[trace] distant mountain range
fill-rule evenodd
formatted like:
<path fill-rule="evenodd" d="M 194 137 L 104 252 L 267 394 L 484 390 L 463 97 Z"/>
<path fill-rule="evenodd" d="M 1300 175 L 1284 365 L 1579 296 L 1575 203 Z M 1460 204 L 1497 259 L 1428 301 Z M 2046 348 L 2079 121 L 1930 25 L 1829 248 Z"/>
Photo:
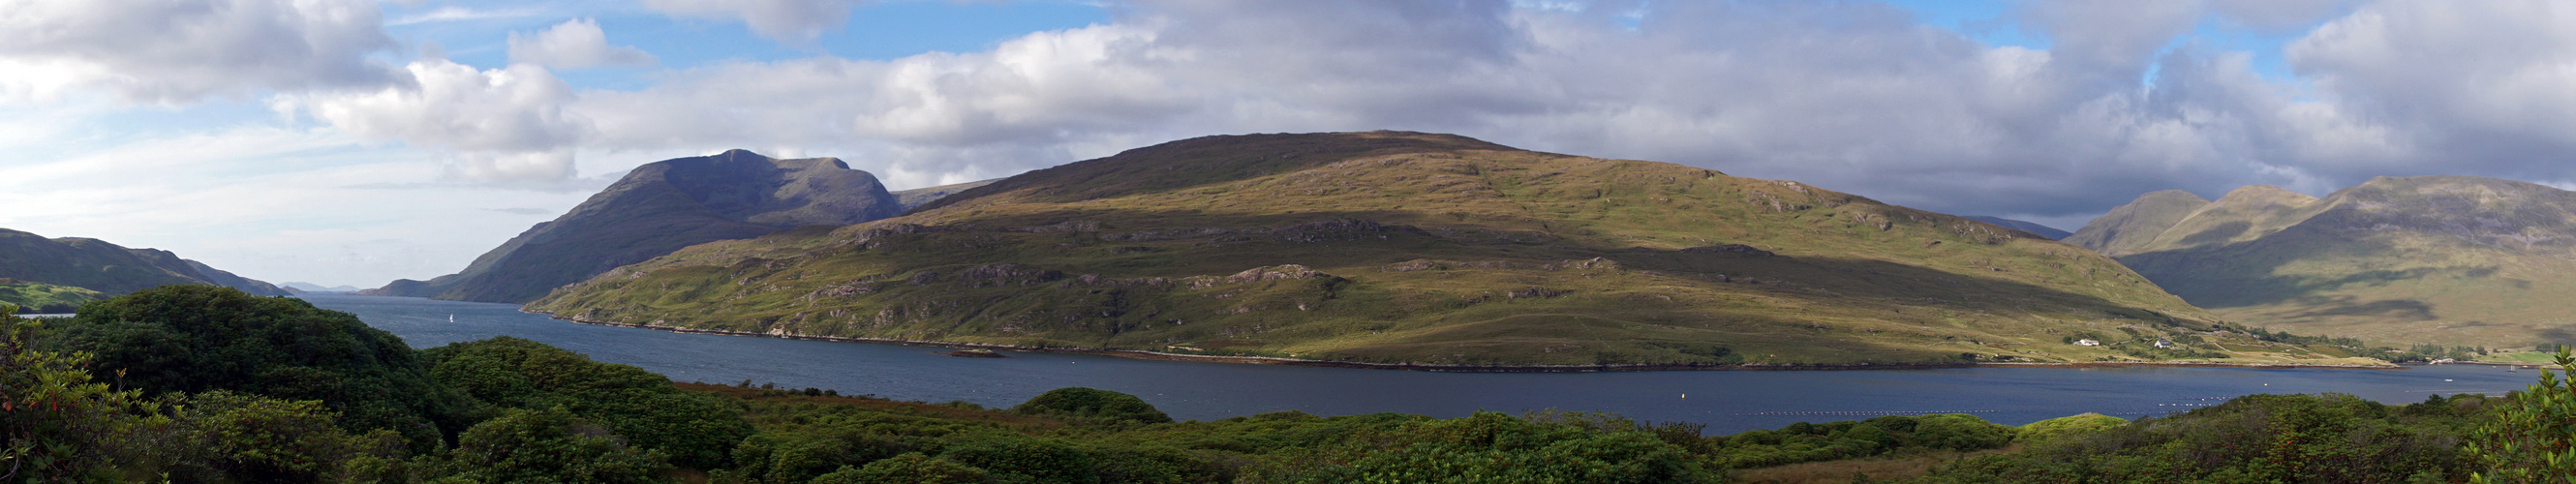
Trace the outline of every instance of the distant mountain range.
<path fill-rule="evenodd" d="M 19 305 L 32 312 L 65 312 L 82 302 L 168 284 L 204 284 L 225 286 L 262 296 L 288 295 L 287 291 L 267 283 L 242 277 L 159 249 L 133 249 L 91 238 L 48 238 L 21 231 L 0 229 L 0 301 Z"/>
<path fill-rule="evenodd" d="M 901 213 L 902 203 L 873 176 L 832 158 L 774 159 L 740 149 L 716 155 L 673 159 L 643 165 L 557 219 L 537 225 L 477 258 L 461 272 L 424 281 L 399 280 L 361 294 L 515 303 L 534 299 L 557 287 L 582 280 L 620 266 L 645 261 L 687 246 L 713 241 L 754 238 L 803 226 L 836 227 L 889 217 Z"/>
<path fill-rule="evenodd" d="M 329 292 L 352 293 L 362 290 L 360 288 L 346 285 L 327 287 L 312 283 L 304 282 L 287 282 L 278 286 L 293 291 L 305 293 Z"/>
<path fill-rule="evenodd" d="M 2232 329 L 2106 257 L 2021 230 L 1883 203 L 1790 181 L 1740 178 L 1689 166 L 1530 152 L 1453 135 L 1374 132 L 1198 137 L 1022 174 L 931 200 L 900 217 L 832 229 L 747 229 L 565 285 L 527 307 L 585 321 L 745 332 L 1379 362 L 1466 364 L 1952 363 L 1970 361 L 2079 361 L 2214 357 L 2259 361 L 2289 357 Z M 521 239 L 543 240 L 550 233 L 658 233 L 576 220 L 590 212 L 646 213 L 607 193 Z M 653 250 L 587 258 L 551 276 L 584 274 Z M 583 251 L 631 244 L 566 244 L 547 259 L 586 257 Z M 543 294 L 552 278 L 507 294 Z M 511 258 L 516 241 L 485 258 Z"/>
<path fill-rule="evenodd" d="M 1962 216 L 1972 220 L 1990 223 L 2003 227 L 2028 232 L 2055 240 L 2064 239 L 2072 234 L 2069 232 L 2037 223 L 1991 216 L 1975 215 Z"/>
<path fill-rule="evenodd" d="M 2096 219 L 2065 240 L 2114 257 L 2173 293 L 2231 320 L 2298 331 L 2392 342 L 2508 346 L 2547 342 L 2576 343 L 2576 309 L 2563 299 L 2576 291 L 2576 193 L 2524 182 L 2465 176 L 2425 176 L 2377 179 L 2318 198 L 2271 186 L 2245 186 L 2213 201 L 2182 191 L 2151 192 Z"/>

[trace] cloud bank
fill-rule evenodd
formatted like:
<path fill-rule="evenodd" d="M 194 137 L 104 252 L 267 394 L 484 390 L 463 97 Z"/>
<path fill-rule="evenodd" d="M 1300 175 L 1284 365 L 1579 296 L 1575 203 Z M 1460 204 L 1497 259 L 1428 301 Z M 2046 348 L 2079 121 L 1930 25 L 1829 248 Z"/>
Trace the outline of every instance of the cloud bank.
<path fill-rule="evenodd" d="M 215 0 L 210 3 L 1 1 L 0 30 L 0 66 L 46 66 L 38 71 L 0 69 L 0 89 L 23 96 L 86 88 L 153 103 L 277 90 L 277 103 L 357 139 L 441 150 L 447 178 L 517 183 L 555 183 L 576 177 L 574 153 L 708 152 L 735 147 L 846 158 L 901 185 L 917 186 L 1001 176 L 1168 140 L 1211 134 L 1389 129 L 1453 132 L 1531 149 L 1687 163 L 1746 176 L 1793 179 L 1918 207 L 1957 212 L 2072 218 L 2096 213 L 2146 191 L 2181 188 L 2212 194 L 2243 184 L 2274 184 L 2316 193 L 2382 175 L 2475 174 L 2563 184 L 2575 180 L 2576 106 L 2576 11 L 2544 0 L 2059 1 L 2024 4 L 2007 19 L 2048 38 L 2047 49 L 1990 45 L 1885 4 L 1848 2 L 1596 2 L 1525 8 L 1503 1 L 1375 1 L 1223 2 L 1144 0 L 1117 3 L 1112 23 L 1029 34 L 974 53 L 930 53 L 883 62 L 818 56 L 774 61 L 734 61 L 661 70 L 645 88 L 575 91 L 551 70 L 655 63 L 651 53 L 607 43 L 597 23 L 576 19 L 533 34 L 510 34 L 510 65 L 486 69 L 428 57 L 396 68 L 367 57 L 391 48 L 371 2 L 316 0 Z M 858 0 L 644 1 L 645 7 L 677 16 L 741 21 L 759 35 L 795 44 L 844 26 Z M 2255 56 L 2194 38 L 2212 25 L 2296 38 L 2278 55 L 2290 77 L 2258 73 Z M 103 30 L 169 32 L 141 40 L 89 33 Z"/>

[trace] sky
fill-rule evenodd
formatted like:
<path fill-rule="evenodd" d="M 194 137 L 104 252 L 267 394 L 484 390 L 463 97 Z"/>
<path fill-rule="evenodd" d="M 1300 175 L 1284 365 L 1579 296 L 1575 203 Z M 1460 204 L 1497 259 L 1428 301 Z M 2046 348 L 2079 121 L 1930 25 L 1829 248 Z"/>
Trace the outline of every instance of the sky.
<path fill-rule="evenodd" d="M 1219 134 L 1395 129 L 1460 134 L 1530 150 L 1687 164 L 1747 177 L 1793 180 L 1931 211 L 2028 219 L 2068 230 L 2144 192 L 2179 188 L 2213 198 L 2239 186 L 2265 183 L 2319 196 L 2378 176 L 2479 175 L 2576 188 L 2576 4 L 2538 0 L 1968 0 L 1964 1 L 1350 0 L 565 0 L 0 0 L 0 228 L 163 249 L 256 279 L 369 287 L 450 273 L 533 224 L 552 219 L 641 163 L 743 148 L 778 157 L 836 156 L 900 189 L 995 178 L 1178 139 Z"/>

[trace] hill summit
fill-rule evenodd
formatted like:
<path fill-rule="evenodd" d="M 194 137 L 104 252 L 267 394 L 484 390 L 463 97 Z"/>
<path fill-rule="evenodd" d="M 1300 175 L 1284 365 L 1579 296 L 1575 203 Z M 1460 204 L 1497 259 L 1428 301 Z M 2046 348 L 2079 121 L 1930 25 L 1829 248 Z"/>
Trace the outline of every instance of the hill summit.
<path fill-rule="evenodd" d="M 360 294 L 428 297 L 474 301 L 518 303 L 536 298 L 557 287 L 582 280 L 616 267 L 641 262 L 688 246 L 711 241 L 750 238 L 807 225 L 840 226 L 884 218 L 900 213 L 902 205 L 871 173 L 855 170 L 836 158 L 775 159 L 744 150 L 732 150 L 717 155 L 671 159 L 639 166 L 615 183 L 553 221 L 538 224 L 474 260 L 461 272 L 424 281 L 402 280 Z"/>
<path fill-rule="evenodd" d="M 1042 347 L 1102 348 L 1360 362 L 1486 365 L 1958 363 L 1972 361 L 2080 361 L 2251 356 L 2260 343 L 2221 348 L 2215 341 L 2241 336 L 2104 256 L 2016 230 L 1781 180 L 1740 178 L 1690 166 L 1531 152 L 1455 135 L 1370 132 L 1215 136 L 1165 143 L 1014 176 L 930 202 L 900 217 L 830 230 L 804 230 L 698 245 L 556 290 L 527 307 L 587 322 L 791 336 L 828 336 Z M 2173 350 L 2150 346 L 2164 339 L 2185 342 Z"/>
<path fill-rule="evenodd" d="M 2576 289 L 2576 193 L 2531 183 L 2469 176 L 2383 177 L 2318 198 L 2270 186 L 2244 186 L 2212 202 L 2180 191 L 2152 192 L 2088 224 L 2068 240 L 2114 257 L 2177 295 L 2233 320 L 2308 332 L 2394 342 L 2502 346 L 2549 342 L 2576 342 L 2576 312 L 2556 301 Z"/>
<path fill-rule="evenodd" d="M 246 278 L 164 250 L 128 248 L 97 239 L 72 237 L 49 238 L 26 232 L 0 229 L 0 302 L 16 304 L 29 311 L 68 312 L 84 302 L 169 284 L 199 284 L 232 287 L 254 295 L 267 296 L 288 295 L 288 291 L 268 283 Z"/>

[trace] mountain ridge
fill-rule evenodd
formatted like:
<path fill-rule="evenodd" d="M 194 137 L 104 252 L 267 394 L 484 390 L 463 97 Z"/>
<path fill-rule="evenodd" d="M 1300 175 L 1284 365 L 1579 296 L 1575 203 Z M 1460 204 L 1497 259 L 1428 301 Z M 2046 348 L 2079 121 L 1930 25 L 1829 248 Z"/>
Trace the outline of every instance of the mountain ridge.
<path fill-rule="evenodd" d="M 2029 233 L 1779 180 L 1747 179 L 1680 165 L 1529 152 L 1456 135 L 1372 132 L 1217 136 L 1171 142 L 1026 173 L 942 198 L 894 219 L 702 244 L 568 285 L 527 306 L 580 321 L 755 333 L 1163 351 L 1355 361 L 1458 364 L 1774 364 L 2136 360 L 2156 338 L 2235 340 L 2243 336 L 2104 257 Z M 2194 355 L 2241 351 L 2211 341 Z M 2074 340 L 2097 338 L 2126 346 L 2080 347 Z"/>
<path fill-rule="evenodd" d="M 2248 187 L 2230 208 L 2216 201 L 2165 229 L 2151 243 L 2108 246 L 2102 250 L 2181 297 L 2225 317 L 2247 323 L 2306 332 L 2417 344 L 2516 346 L 2548 342 L 2576 342 L 2571 314 L 2546 302 L 2576 288 L 2576 222 L 2576 193 L 2531 183 L 2470 176 L 2379 177 L 2320 198 L 2282 195 L 2286 189 Z"/>
<path fill-rule="evenodd" d="M 460 272 L 423 281 L 399 280 L 358 294 L 425 297 L 488 302 L 520 303 L 542 295 L 547 291 L 620 266 L 650 259 L 690 245 L 719 240 L 751 238 L 807 225 L 839 226 L 893 216 L 901 211 L 900 202 L 870 173 L 853 169 L 837 158 L 777 159 L 744 150 L 731 150 L 715 155 L 670 159 L 642 165 L 556 219 L 537 224 L 473 260 Z"/>
<path fill-rule="evenodd" d="M 159 249 L 124 247 L 98 239 L 75 237 L 49 238 L 22 231 L 0 229 L 0 278 L 19 284 L 6 284 L 18 298 L 0 300 L 34 309 L 37 305 L 59 311 L 82 302 L 170 284 L 203 284 L 233 287 L 255 295 L 274 296 L 290 294 L 269 283 L 247 278 Z"/>

